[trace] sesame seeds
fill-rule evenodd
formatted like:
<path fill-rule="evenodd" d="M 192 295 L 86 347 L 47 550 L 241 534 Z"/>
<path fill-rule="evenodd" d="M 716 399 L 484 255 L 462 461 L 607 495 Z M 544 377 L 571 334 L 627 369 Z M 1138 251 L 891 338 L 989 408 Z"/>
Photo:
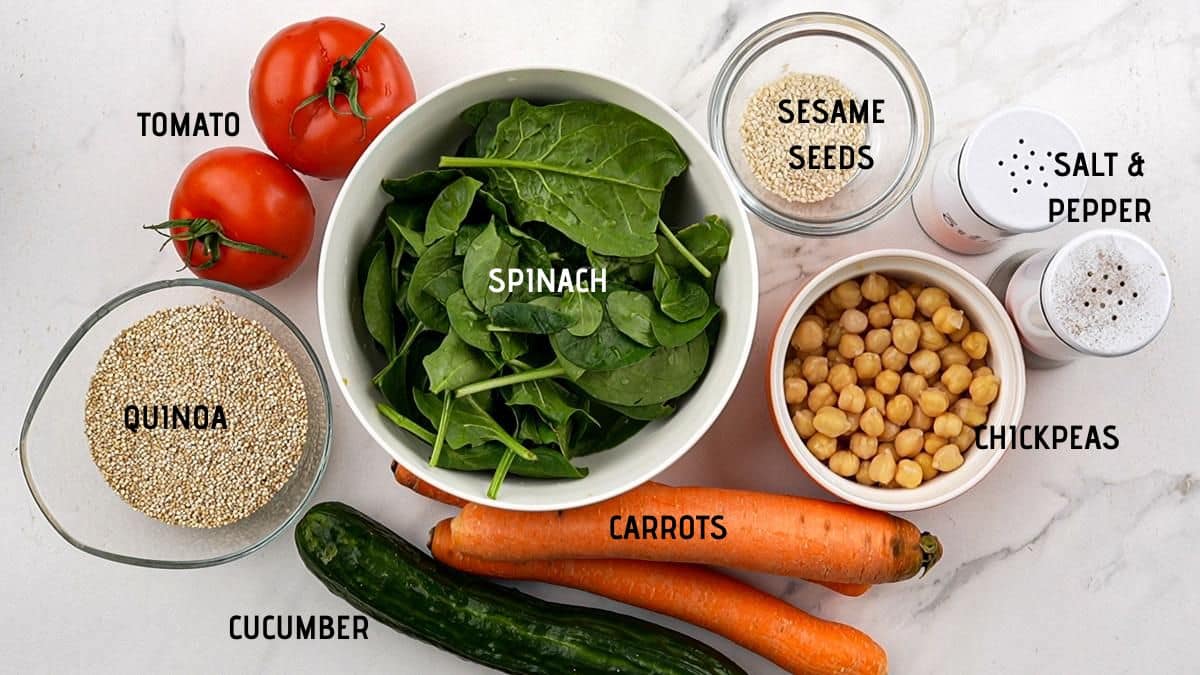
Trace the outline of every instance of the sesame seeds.
<path fill-rule="evenodd" d="M 169 308 L 155 312 L 124 330 L 102 354 L 86 396 L 84 420 L 92 458 L 106 482 L 132 507 L 159 521 L 181 526 L 203 528 L 219 527 L 245 518 L 267 503 L 291 479 L 303 451 L 307 436 L 308 418 L 304 384 L 294 363 L 275 338 L 260 323 L 234 314 L 217 303 Z M 125 425 L 124 410 L 129 406 L 221 406 L 228 417 L 227 427 L 191 428 L 164 425 L 132 431 Z"/>
<path fill-rule="evenodd" d="M 851 102 L 855 96 L 838 79 L 825 75 L 790 73 L 759 88 L 747 101 L 740 127 L 743 153 L 753 175 L 768 191 L 786 200 L 803 203 L 819 202 L 835 195 L 852 179 L 859 169 L 857 165 L 846 168 L 813 168 L 805 164 L 796 169 L 795 148 L 801 149 L 843 146 L 859 148 L 866 139 L 866 125 L 861 123 L 839 122 L 796 124 L 783 123 L 780 119 L 780 101 L 801 99 Z"/>

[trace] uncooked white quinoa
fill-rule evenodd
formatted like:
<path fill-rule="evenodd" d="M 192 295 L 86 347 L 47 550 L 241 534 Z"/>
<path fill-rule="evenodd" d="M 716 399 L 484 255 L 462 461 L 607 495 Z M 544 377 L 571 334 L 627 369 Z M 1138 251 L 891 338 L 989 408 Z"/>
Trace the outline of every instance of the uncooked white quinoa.
<path fill-rule="evenodd" d="M 308 423 L 304 385 L 294 363 L 273 336 L 258 322 L 238 316 L 216 303 L 176 307 L 157 311 L 124 330 L 104 352 L 90 383 L 85 406 L 85 426 L 91 454 L 105 481 L 132 507 L 156 519 L 176 525 L 203 528 L 221 527 L 246 517 L 267 503 L 287 482 L 295 470 L 305 445 Z M 227 428 L 139 428 L 135 433 L 125 426 L 125 408 L 129 406 L 205 406 L 211 412 L 219 404 L 227 417 Z"/>
<path fill-rule="evenodd" d="M 818 99 L 851 101 L 855 96 L 839 79 L 825 75 L 789 73 L 759 88 L 748 100 L 740 126 L 742 146 L 746 161 L 757 180 L 770 192 L 786 200 L 803 203 L 813 203 L 832 197 L 850 181 L 859 169 L 795 169 L 788 165 L 792 158 L 788 151 L 793 145 L 808 146 L 843 145 L 859 147 L 866 139 L 866 125 L 860 123 L 786 124 L 779 121 L 779 100 L 784 99 Z"/>

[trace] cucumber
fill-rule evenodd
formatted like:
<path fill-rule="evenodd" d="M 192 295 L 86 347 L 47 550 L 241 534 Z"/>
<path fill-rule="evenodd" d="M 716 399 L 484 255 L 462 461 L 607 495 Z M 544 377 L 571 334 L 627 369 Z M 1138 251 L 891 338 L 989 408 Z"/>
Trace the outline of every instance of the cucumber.
<path fill-rule="evenodd" d="M 509 673 L 659 673 L 667 675 L 745 674 L 744 670 L 714 649 L 681 633 L 641 620 L 606 611 L 548 602 L 443 566 L 388 529 L 345 504 L 328 502 L 311 507 L 295 528 L 295 540 L 304 565 L 334 593 L 377 620 L 397 630 L 468 659 Z"/>

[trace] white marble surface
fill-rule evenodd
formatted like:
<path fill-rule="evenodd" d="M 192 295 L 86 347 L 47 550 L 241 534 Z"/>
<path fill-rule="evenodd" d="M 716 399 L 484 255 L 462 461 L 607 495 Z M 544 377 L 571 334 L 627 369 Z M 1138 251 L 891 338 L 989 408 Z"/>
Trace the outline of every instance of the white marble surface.
<path fill-rule="evenodd" d="M 960 132 L 1001 104 L 1024 102 L 1058 111 L 1074 123 L 1089 147 L 1144 153 L 1148 176 L 1133 185 L 1114 178 L 1093 180 L 1090 193 L 1147 195 L 1154 199 L 1154 224 L 1136 228 L 1164 253 L 1179 290 L 1171 322 L 1155 345 L 1129 358 L 1030 374 L 1026 422 L 1118 424 L 1119 450 L 1090 453 L 1011 452 L 983 484 L 950 504 L 912 516 L 919 525 L 942 536 L 946 557 L 927 579 L 876 589 L 861 599 L 844 599 L 801 583 L 758 576 L 751 580 L 814 614 L 860 626 L 889 650 L 893 673 L 1193 673 L 1199 660 L 1200 582 L 1194 569 L 1200 530 L 1200 465 L 1194 441 L 1200 361 L 1194 341 L 1199 328 L 1196 280 L 1200 151 L 1194 118 L 1200 103 L 1200 15 L 1186 2 L 943 0 L 936 2 L 846 2 L 836 8 L 872 21 L 901 41 L 921 66 L 934 96 L 938 138 Z M 0 216 L 3 221 L 0 428 L 13 449 L 28 400 L 50 359 L 76 325 L 99 303 L 136 284 L 175 275 L 175 257 L 156 254 L 157 241 L 137 225 L 162 219 L 175 178 L 190 157 L 225 140 L 140 138 L 135 111 L 234 110 L 244 115 L 240 144 L 261 146 L 248 117 L 246 75 L 262 41 L 285 23 L 330 12 L 388 26 L 387 34 L 409 61 L 420 93 L 484 68 L 529 63 L 569 64 L 621 76 L 657 94 L 702 128 L 709 87 L 722 59 L 740 38 L 766 21 L 791 12 L 826 8 L 810 2 L 703 3 L 410 2 L 298 0 L 268 8 L 255 3 L 122 3 L 120 8 L 81 2 L 7 4 L 0 12 L 0 101 Z M 478 672 L 472 665 L 375 625 L 367 642 L 234 642 L 226 636 L 232 613 L 339 613 L 347 609 L 303 570 L 286 535 L 252 557 L 220 568 L 187 572 L 147 571 L 91 558 L 63 543 L 42 518 L 24 487 L 14 448 L 0 474 L 0 511 L 5 579 L 0 584 L 0 672 Z M 764 279 L 758 345 L 738 394 L 713 432 L 662 479 L 811 494 L 815 488 L 790 461 L 768 425 L 762 388 L 763 346 L 781 308 L 807 276 L 825 262 L 854 251 L 896 243 L 935 251 L 903 209 L 864 233 L 827 241 L 793 238 L 755 224 Z M 391 484 L 384 453 L 371 445 L 340 399 L 336 403 L 336 445 L 319 498 L 348 500 L 417 541 L 446 512 Z M 314 254 L 291 280 L 264 293 L 316 340 Z M 704 632 L 684 627 L 725 651 L 755 673 L 777 672 L 770 664 Z M 1016 244 L 994 255 L 959 262 L 983 276 Z M 592 596 L 538 587 L 538 595 L 605 606 Z M 312 185 L 323 219 L 338 185 Z M 1067 225 L 1023 244 L 1055 242 L 1081 228 Z"/>

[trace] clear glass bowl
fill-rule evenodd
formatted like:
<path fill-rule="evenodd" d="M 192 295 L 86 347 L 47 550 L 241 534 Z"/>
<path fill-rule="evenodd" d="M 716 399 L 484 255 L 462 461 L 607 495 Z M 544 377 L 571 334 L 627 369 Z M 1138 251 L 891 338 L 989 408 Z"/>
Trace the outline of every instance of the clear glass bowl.
<path fill-rule="evenodd" d="M 328 386 L 317 356 L 301 332 L 284 314 L 260 297 L 230 285 L 201 279 L 177 279 L 150 283 L 125 292 L 98 308 L 73 334 L 55 358 L 36 391 L 25 418 L 20 439 L 20 455 L 25 479 L 36 503 L 53 528 L 70 544 L 88 553 L 117 562 L 156 568 L 193 568 L 211 566 L 238 559 L 264 546 L 295 520 L 308 498 L 313 494 L 326 466 L 331 437 L 331 404 Z M 90 379 L 103 352 L 122 330 L 155 311 L 170 307 L 208 303 L 216 299 L 237 315 L 257 321 L 272 334 L 295 363 L 306 390 L 309 425 L 306 444 L 293 477 L 267 504 L 243 520 L 220 528 L 199 529 L 174 526 L 153 519 L 131 508 L 107 485 L 92 460 L 84 426 L 84 403 Z"/>
<path fill-rule="evenodd" d="M 834 235 L 855 231 L 883 217 L 908 197 L 920 177 L 933 136 L 933 110 L 927 87 L 914 61 L 896 42 L 878 28 L 852 17 L 831 13 L 803 13 L 779 19 L 754 32 L 732 51 L 717 76 L 709 107 L 709 132 L 713 150 L 732 173 L 742 200 L 749 210 L 772 226 L 794 233 L 809 235 Z M 762 86 L 790 72 L 820 74 L 837 78 L 859 99 L 883 99 L 884 123 L 867 125 L 867 139 L 876 163 L 868 170 L 861 170 L 835 195 L 820 202 L 804 203 L 785 200 L 766 190 L 752 174 L 743 154 L 740 128 L 742 113 L 749 98 Z"/>

